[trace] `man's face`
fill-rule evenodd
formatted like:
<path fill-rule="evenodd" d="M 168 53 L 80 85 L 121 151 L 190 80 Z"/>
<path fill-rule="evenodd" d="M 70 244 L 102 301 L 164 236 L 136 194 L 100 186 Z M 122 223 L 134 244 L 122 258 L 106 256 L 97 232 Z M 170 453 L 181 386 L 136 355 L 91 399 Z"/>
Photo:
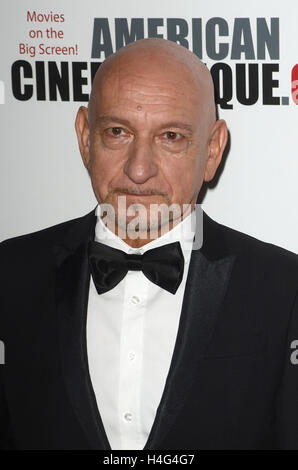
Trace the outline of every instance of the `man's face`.
<path fill-rule="evenodd" d="M 117 221 L 120 226 L 124 226 L 132 218 L 118 211 L 118 196 L 126 196 L 126 209 L 132 204 L 142 204 L 147 210 L 147 216 L 142 229 L 149 228 L 150 204 L 179 204 L 182 213 L 184 204 L 194 205 L 204 177 L 210 130 L 210 120 L 207 121 L 197 83 L 186 71 L 168 67 L 166 73 L 161 64 L 153 64 L 147 60 L 139 64 L 120 63 L 106 72 L 95 95 L 93 105 L 89 117 L 89 145 L 85 149 L 85 162 L 90 174 L 95 195 L 99 203 L 110 203 L 114 207 Z"/>

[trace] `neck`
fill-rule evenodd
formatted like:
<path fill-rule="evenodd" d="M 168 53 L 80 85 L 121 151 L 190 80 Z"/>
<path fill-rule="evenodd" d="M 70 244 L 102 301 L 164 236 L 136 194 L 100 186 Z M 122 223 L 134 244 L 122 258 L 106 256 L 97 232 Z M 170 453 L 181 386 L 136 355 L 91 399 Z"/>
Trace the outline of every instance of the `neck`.
<path fill-rule="evenodd" d="M 145 231 L 135 231 L 131 233 L 123 230 L 117 224 L 115 231 L 116 235 L 120 237 L 130 246 L 134 248 L 139 248 L 145 245 L 155 239 L 158 238 L 172 229 L 175 225 L 174 221 L 170 221 L 168 225 L 162 227 L 158 227 L 158 229 L 152 230 L 150 233 L 150 229 Z"/>
<path fill-rule="evenodd" d="M 171 230 L 177 225 L 181 223 L 190 213 L 193 209 L 193 206 L 183 214 L 181 218 L 170 220 L 166 223 L 161 226 L 159 225 L 158 227 L 145 230 L 139 230 L 135 229 L 132 233 L 117 224 L 110 222 L 109 218 L 104 218 L 104 222 L 108 229 L 115 233 L 118 237 L 124 240 L 127 244 L 133 248 L 139 248 L 145 245 L 155 239 L 160 237 Z"/>

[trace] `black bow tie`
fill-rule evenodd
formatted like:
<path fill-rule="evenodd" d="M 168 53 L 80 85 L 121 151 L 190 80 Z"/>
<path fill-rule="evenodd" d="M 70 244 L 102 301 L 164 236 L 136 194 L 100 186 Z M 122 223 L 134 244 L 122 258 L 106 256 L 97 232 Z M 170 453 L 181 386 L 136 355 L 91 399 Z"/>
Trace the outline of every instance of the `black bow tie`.
<path fill-rule="evenodd" d="M 123 251 L 95 241 L 89 241 L 88 248 L 88 258 L 93 281 L 97 290 L 98 294 L 104 293 L 115 287 L 125 276 L 129 270 L 141 270 L 148 279 L 174 295 L 182 280 L 184 268 L 184 259 L 181 247 L 179 242 L 170 243 L 147 251 L 143 255 L 133 254 L 127 254 Z"/>

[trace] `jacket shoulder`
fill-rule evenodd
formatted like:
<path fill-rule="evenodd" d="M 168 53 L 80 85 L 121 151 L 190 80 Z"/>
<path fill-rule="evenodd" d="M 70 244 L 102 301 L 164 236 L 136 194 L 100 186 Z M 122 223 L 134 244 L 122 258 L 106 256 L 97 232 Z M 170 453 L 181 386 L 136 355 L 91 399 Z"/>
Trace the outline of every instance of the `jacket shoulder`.
<path fill-rule="evenodd" d="M 83 236 L 90 226 L 91 221 L 95 214 L 94 208 L 91 212 L 82 216 L 75 218 L 32 232 L 3 240 L 0 244 L 0 257 L 4 256 L 13 252 L 20 252 L 24 253 L 28 250 L 32 252 L 31 248 L 37 252 L 39 247 L 48 247 L 61 242 L 69 235 L 74 237 L 79 235 Z"/>
<path fill-rule="evenodd" d="M 264 253 L 264 256 L 269 256 L 281 258 L 291 261 L 295 264 L 298 264 L 298 254 L 287 249 L 279 246 L 270 242 L 266 242 L 246 233 L 242 232 L 230 227 L 223 226 L 225 230 L 227 239 L 229 244 L 234 247 L 240 251 L 244 249 L 250 252 L 254 252 L 258 254 Z"/>
<path fill-rule="evenodd" d="M 298 276 L 298 254 L 287 249 L 271 243 L 263 241 L 249 234 L 240 231 L 236 229 L 220 223 L 212 219 L 207 214 L 205 218 L 206 222 L 204 226 L 204 236 L 207 240 L 208 250 L 214 252 L 218 256 L 236 254 L 238 259 L 244 261 L 247 265 L 262 266 L 262 271 L 274 269 L 284 270 L 282 269 L 290 270 Z"/>

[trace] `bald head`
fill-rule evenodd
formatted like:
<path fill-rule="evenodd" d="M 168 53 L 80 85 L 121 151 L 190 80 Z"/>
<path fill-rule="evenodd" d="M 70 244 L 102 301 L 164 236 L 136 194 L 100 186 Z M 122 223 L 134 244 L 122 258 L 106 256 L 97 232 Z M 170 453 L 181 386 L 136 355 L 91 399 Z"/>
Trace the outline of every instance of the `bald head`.
<path fill-rule="evenodd" d="M 156 38 L 150 38 L 135 41 L 129 44 L 108 57 L 99 68 L 94 78 L 89 104 L 89 116 L 92 117 L 92 109 L 104 80 L 108 79 L 112 76 L 127 74 L 134 72 L 141 75 L 145 72 L 153 77 L 154 73 L 157 77 L 168 77 L 168 79 L 179 84 L 183 89 L 187 89 L 189 94 L 197 97 L 201 104 L 201 109 L 208 127 L 214 124 L 216 117 L 216 112 L 214 98 L 214 88 L 212 78 L 208 69 L 202 61 L 193 53 L 184 47 L 166 39 Z"/>

